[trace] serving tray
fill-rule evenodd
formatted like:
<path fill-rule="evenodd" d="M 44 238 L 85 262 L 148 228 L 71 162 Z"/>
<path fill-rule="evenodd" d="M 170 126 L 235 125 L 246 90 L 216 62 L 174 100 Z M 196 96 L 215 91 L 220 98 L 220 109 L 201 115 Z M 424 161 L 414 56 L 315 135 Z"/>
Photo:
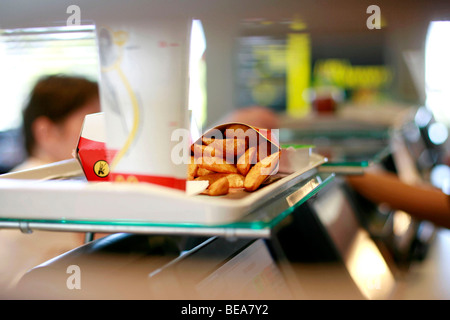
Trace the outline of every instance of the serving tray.
<path fill-rule="evenodd" d="M 79 223 L 123 223 L 184 225 L 188 224 L 209 226 L 229 224 L 240 220 L 253 211 L 269 203 L 280 194 L 307 178 L 307 173 L 326 162 L 326 158 L 313 152 L 309 158 L 309 163 L 299 170 L 289 174 L 278 174 L 272 177 L 269 182 L 254 192 L 247 192 L 242 189 L 235 190 L 224 196 L 214 197 L 203 195 L 190 195 L 184 192 L 173 189 L 145 184 L 116 183 L 104 182 L 89 182 L 77 180 L 56 180 L 0 179 L 0 220 L 17 220 L 48 221 L 66 223 L 75 221 Z"/>

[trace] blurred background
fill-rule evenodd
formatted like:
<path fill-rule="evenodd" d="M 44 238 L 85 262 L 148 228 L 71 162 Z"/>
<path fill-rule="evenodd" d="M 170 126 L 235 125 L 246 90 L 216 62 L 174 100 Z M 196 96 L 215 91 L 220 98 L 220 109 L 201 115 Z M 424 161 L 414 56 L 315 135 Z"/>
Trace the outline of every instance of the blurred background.
<path fill-rule="evenodd" d="M 449 89 L 450 85 L 447 75 L 450 70 L 449 53 L 450 21 L 450 6 L 448 1 L 378 1 L 276 0 L 217 1 L 193 0 L 111 1 L 56 1 L 4 0 L 0 5 L 0 86 L 2 101 L 0 105 L 0 172 L 6 172 L 25 157 L 20 142 L 21 111 L 31 87 L 40 76 L 51 73 L 61 73 L 82 75 L 97 81 L 99 75 L 98 56 L 95 34 L 95 20 L 106 18 L 111 19 L 125 15 L 148 18 L 166 16 L 189 15 L 201 21 L 207 48 L 202 56 L 202 99 L 196 111 L 201 127 L 207 128 L 235 109 L 253 105 L 265 106 L 277 112 L 284 120 L 283 125 L 289 127 L 318 114 L 339 114 L 351 119 L 367 119 L 384 124 L 406 109 L 425 107 L 439 124 L 434 129 L 437 135 L 436 141 L 444 142 L 450 123 Z M 66 26 L 72 11 L 66 11 L 71 4 L 80 8 L 80 25 Z M 376 5 L 376 10 L 368 9 L 372 5 Z"/>
<path fill-rule="evenodd" d="M 397 173 L 404 182 L 415 182 L 416 176 L 450 195 L 449 149 L 450 100 L 450 2 L 446 0 L 389 1 L 343 0 L 129 0 L 69 0 L 1 0 L 0 9 L 0 173 L 6 173 L 26 158 L 22 142 L 22 112 L 31 89 L 41 76 L 59 73 L 82 76 L 98 82 L 101 76 L 96 28 L 100 22 L 114 21 L 115 25 L 162 19 L 189 17 L 196 20 L 192 30 L 190 66 L 190 96 L 186 102 L 196 126 L 205 130 L 222 121 L 232 114 L 250 106 L 266 107 L 279 117 L 280 139 L 283 144 L 313 144 L 317 152 L 329 158 L 332 172 L 338 167 L 355 170 L 359 173 L 376 160 L 382 159 L 382 166 Z M 434 234 L 433 226 L 417 222 L 401 210 L 391 214 L 390 208 L 372 206 L 355 195 L 355 202 L 364 214 L 359 217 L 372 238 L 383 244 L 399 264 L 408 266 L 412 260 L 423 260 Z M 428 291 L 413 283 L 411 292 L 429 297 L 434 292 L 438 298 L 450 295 L 443 277 L 448 276 L 448 251 L 450 236 L 447 231 L 445 241 L 439 242 L 434 252 L 439 258 L 435 265 L 425 264 L 423 275 L 435 275 Z M 322 205 L 323 211 L 337 212 L 344 195 L 332 193 L 327 206 Z M 329 274 L 308 265 L 317 278 L 305 277 L 314 289 L 318 286 L 317 279 Z M 113 31 L 113 40 L 129 50 L 137 49 L 123 40 L 124 33 Z M 321 236 L 302 220 L 298 224 L 306 235 Z M 310 210 L 303 205 L 298 216 L 309 218 L 302 210 Z M 249 116 L 256 120 L 261 115 L 258 110 Z M 347 227 L 351 218 L 342 215 Z M 160 41 L 159 46 L 169 46 L 173 44 Z M 367 264 L 361 265 L 363 271 L 371 269 Z M 421 280 L 422 273 L 412 273 Z M 300 233 L 293 229 L 292 234 L 297 237 Z"/>

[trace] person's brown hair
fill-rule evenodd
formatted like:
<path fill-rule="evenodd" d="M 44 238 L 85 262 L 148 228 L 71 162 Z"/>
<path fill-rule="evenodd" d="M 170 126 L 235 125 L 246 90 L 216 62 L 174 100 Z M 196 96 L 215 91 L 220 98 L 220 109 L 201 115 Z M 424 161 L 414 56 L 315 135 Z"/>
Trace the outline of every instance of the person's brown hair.
<path fill-rule="evenodd" d="M 62 123 L 71 113 L 76 111 L 92 99 L 98 98 L 99 94 L 97 83 L 82 77 L 63 75 L 55 75 L 45 76 L 39 79 L 33 88 L 26 104 L 23 114 L 23 128 L 25 148 L 28 154 L 31 154 L 35 141 L 32 129 L 33 122 L 40 116 L 45 116 L 55 123 Z"/>

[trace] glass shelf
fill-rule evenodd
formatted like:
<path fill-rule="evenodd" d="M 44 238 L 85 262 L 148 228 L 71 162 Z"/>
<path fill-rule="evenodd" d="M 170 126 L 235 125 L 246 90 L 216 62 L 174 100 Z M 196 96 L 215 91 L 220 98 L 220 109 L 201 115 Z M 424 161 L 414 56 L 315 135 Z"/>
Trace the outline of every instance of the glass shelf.
<path fill-rule="evenodd" d="M 321 166 L 321 172 L 352 173 L 361 173 L 373 163 L 378 163 L 390 153 L 390 132 L 388 128 L 382 127 L 365 127 L 360 125 L 346 126 L 339 124 L 328 123 L 328 125 L 316 127 L 312 125 L 300 128 L 290 128 L 280 129 L 280 142 L 282 145 L 289 144 L 307 144 L 315 146 L 313 151 L 328 158 L 328 162 Z"/>
<path fill-rule="evenodd" d="M 23 233 L 28 233 L 34 230 L 64 231 L 71 232 L 114 233 L 120 232 L 131 233 L 163 234 L 180 235 L 215 236 L 238 237 L 259 237 L 266 238 L 270 237 L 271 230 L 299 206 L 309 199 L 327 184 L 334 179 L 334 174 L 319 174 L 315 168 L 303 179 L 276 196 L 267 199 L 262 205 L 251 212 L 238 221 L 232 223 L 219 225 L 206 225 L 190 223 L 159 223 L 120 220 L 100 221 L 51 220 L 29 219 L 14 219 L 0 218 L 0 228 L 20 229 Z"/>

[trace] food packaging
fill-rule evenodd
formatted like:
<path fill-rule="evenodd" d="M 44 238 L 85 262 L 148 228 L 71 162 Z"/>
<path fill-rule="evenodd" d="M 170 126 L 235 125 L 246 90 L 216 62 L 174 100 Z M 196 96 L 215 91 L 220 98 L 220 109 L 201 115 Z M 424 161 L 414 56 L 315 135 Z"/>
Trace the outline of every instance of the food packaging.
<path fill-rule="evenodd" d="M 279 138 L 278 129 L 270 129 L 258 128 L 244 123 L 236 122 L 230 122 L 222 124 L 218 125 L 206 131 L 198 140 L 193 142 L 198 144 L 204 138 L 215 138 L 217 139 L 226 138 L 226 130 L 231 127 L 232 128 L 238 128 L 238 126 L 243 126 L 241 127 L 246 128 L 242 130 L 250 130 L 251 133 L 244 132 L 243 135 L 247 138 L 256 140 L 252 142 L 250 140 L 250 145 L 262 145 L 267 142 L 269 143 L 269 147 L 267 149 L 263 148 L 261 151 L 267 150 L 267 154 L 271 154 L 280 150 Z M 236 138 L 240 138 L 239 137 L 240 132 L 235 131 Z"/>
<path fill-rule="evenodd" d="M 244 188 L 248 192 L 256 191 L 269 177 L 274 175 L 278 172 L 280 151 L 277 134 L 277 130 L 271 130 L 258 128 L 242 123 L 226 123 L 208 130 L 196 141 L 191 146 L 191 160 L 188 171 L 188 180 L 193 183 L 208 181 L 210 186 L 202 193 L 213 196 L 218 196 L 227 194 L 233 190 Z"/>
<path fill-rule="evenodd" d="M 110 181 L 110 169 L 109 160 L 113 158 L 115 154 L 115 152 L 108 150 L 106 144 L 106 138 L 105 117 L 103 112 L 98 112 L 100 113 L 89 114 L 85 116 L 80 133 L 75 154 L 75 158 L 77 158 L 80 163 L 86 178 L 89 182 L 104 181 Z"/>
<path fill-rule="evenodd" d="M 310 159 L 314 146 L 312 145 L 282 145 L 282 152 L 280 157 L 280 161 L 279 172 L 284 173 L 292 173 L 301 170 L 309 164 Z"/>
<path fill-rule="evenodd" d="M 110 151 L 107 155 L 110 170 L 108 176 L 110 181 L 146 182 L 177 189 L 184 190 L 186 183 L 186 163 L 173 161 L 172 156 L 173 148 L 183 142 L 172 138 L 175 131 L 184 129 L 188 130 L 188 94 L 189 36 L 192 20 L 183 16 L 170 18 L 154 17 L 147 19 L 133 19 L 129 17 L 98 21 L 96 29 L 99 46 L 99 55 L 101 67 L 101 73 L 99 82 L 100 88 L 101 108 L 105 115 L 106 147 Z M 185 143 L 189 145 L 190 141 L 186 139 Z"/>

